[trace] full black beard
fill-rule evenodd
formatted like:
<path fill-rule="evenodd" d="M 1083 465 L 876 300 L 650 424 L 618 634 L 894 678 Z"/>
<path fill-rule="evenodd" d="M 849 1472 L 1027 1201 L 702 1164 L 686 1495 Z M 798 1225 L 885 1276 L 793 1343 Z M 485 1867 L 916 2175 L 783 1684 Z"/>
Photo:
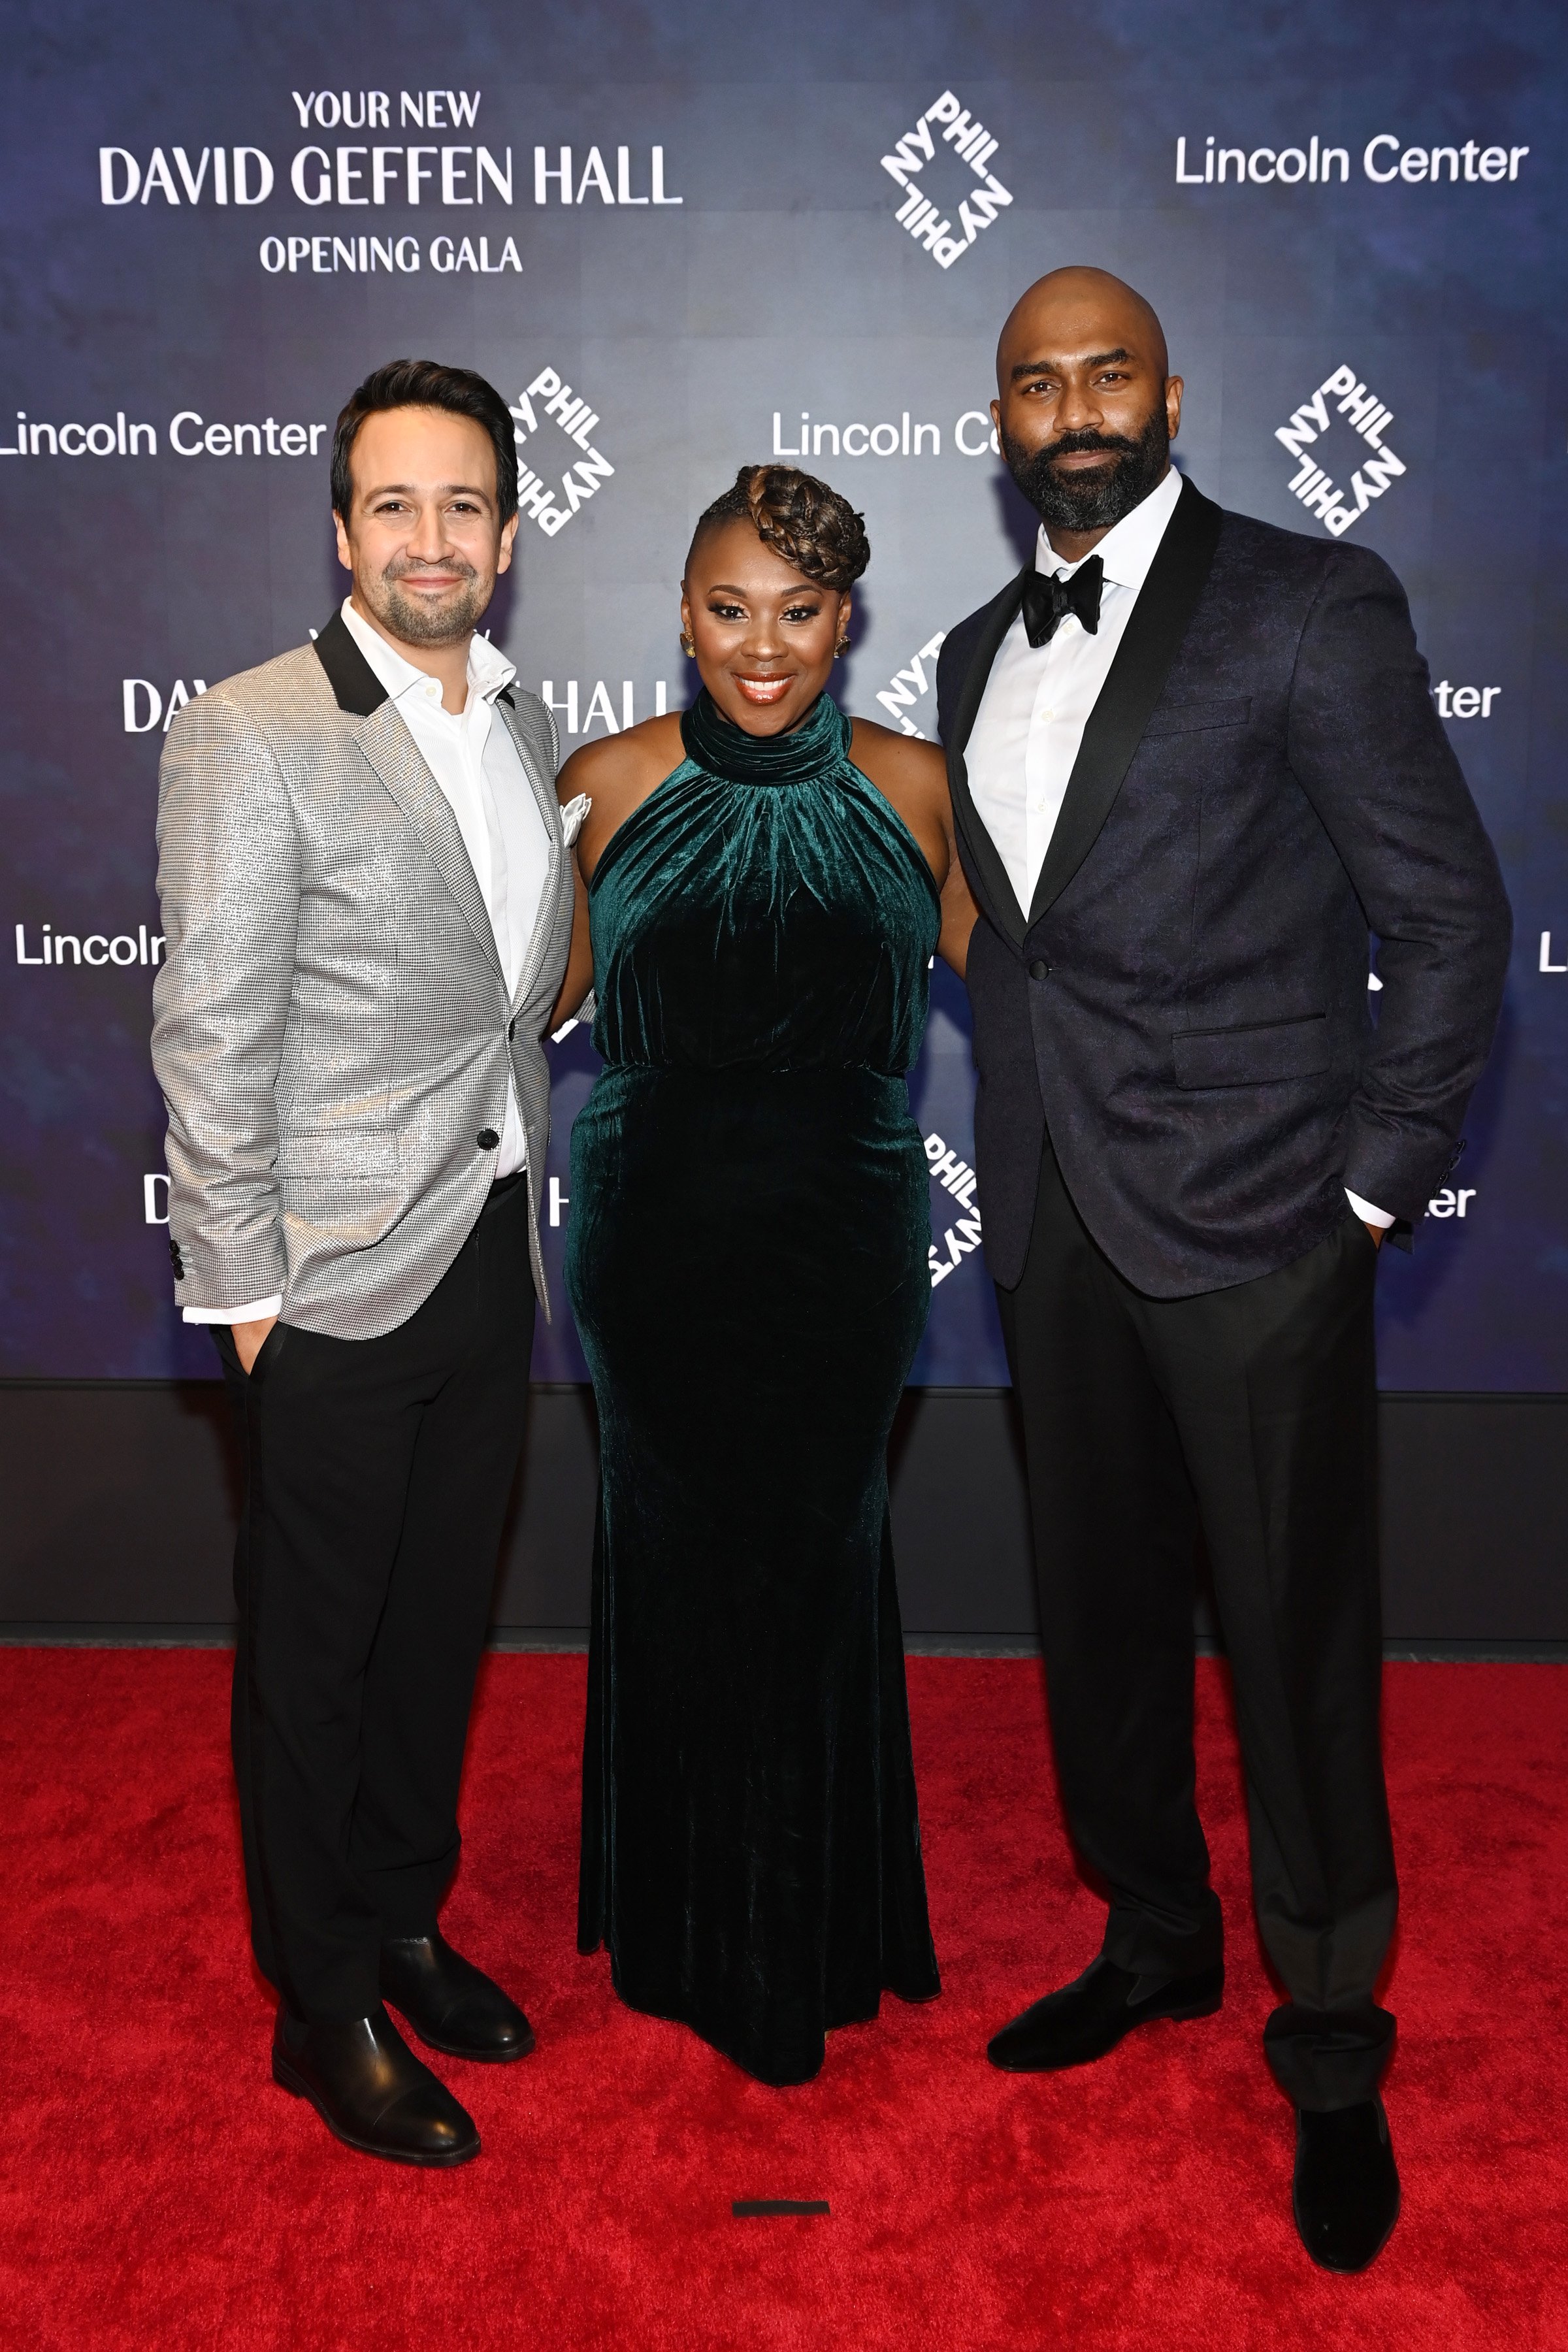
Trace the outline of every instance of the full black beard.
<path fill-rule="evenodd" d="M 1136 439 L 1089 432 L 1064 434 L 1042 448 L 1027 450 L 1003 435 L 1002 450 L 1016 485 L 1047 526 L 1074 532 L 1104 530 L 1119 522 L 1146 498 L 1163 478 L 1169 460 L 1169 434 L 1163 404 L 1157 403 L 1142 435 Z M 1102 450 L 1107 453 L 1107 466 L 1063 475 L 1052 461 L 1062 454 Z"/>

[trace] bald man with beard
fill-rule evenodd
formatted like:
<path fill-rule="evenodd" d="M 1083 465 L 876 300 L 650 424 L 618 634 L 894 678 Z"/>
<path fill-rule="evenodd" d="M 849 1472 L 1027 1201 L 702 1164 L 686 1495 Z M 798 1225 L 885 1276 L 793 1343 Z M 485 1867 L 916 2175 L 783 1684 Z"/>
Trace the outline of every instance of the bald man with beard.
<path fill-rule="evenodd" d="M 1033 284 L 1002 329 L 993 416 L 1012 477 L 1042 520 L 1030 562 L 942 645 L 938 700 L 962 861 L 980 911 L 967 961 L 979 1080 L 975 1133 L 985 1244 L 1024 1426 L 1053 1737 L 1072 1837 L 1110 1894 L 1103 1950 L 1079 1979 L 1026 2009 L 989 2045 L 998 2067 L 1052 2072 L 1096 2060 L 1144 2023 L 1206 2017 L 1223 1999 L 1222 1922 L 1193 1792 L 1194 1547 L 1202 1529 L 1232 1672 L 1247 1778 L 1257 1919 L 1287 1997 L 1264 2026 L 1266 2057 L 1298 2116 L 1294 2214 L 1308 2253 L 1330 2270 L 1364 2269 L 1395 2225 L 1400 2189 L 1381 2090 L 1394 2024 L 1375 1996 L 1395 1918 L 1396 1885 L 1380 1752 L 1381 1634 L 1375 1527 L 1373 1290 L 1380 1245 L 1408 1240 L 1463 1147 L 1460 1128 L 1500 1013 L 1511 924 L 1494 855 L 1436 715 L 1399 582 L 1372 551 L 1225 513 L 1170 467 L 1184 393 L 1151 305 L 1105 271 L 1070 268 Z M 1383 985 L 1374 1024 L 1367 999 L 1371 937 Z"/>

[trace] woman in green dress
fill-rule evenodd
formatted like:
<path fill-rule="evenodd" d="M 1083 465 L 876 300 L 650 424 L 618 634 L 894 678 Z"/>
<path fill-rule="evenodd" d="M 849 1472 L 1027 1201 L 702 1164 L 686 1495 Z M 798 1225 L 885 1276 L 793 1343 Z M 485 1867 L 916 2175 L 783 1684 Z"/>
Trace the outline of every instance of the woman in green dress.
<path fill-rule="evenodd" d="M 930 1305 L 928 1171 L 904 1077 L 920 1047 L 934 950 L 962 970 L 973 915 L 954 848 L 944 763 L 934 746 L 843 715 L 824 691 L 868 552 L 859 517 L 826 486 L 791 467 L 750 466 L 700 520 L 683 582 L 683 642 L 702 679 L 694 707 L 579 749 L 562 772 L 560 795 L 592 803 L 577 839 L 578 918 L 561 1013 L 595 995 L 595 1043 L 605 1064 L 574 1129 L 566 1280 L 599 1404 L 602 1470 L 584 1761 L 579 1947 L 608 1943 L 616 1989 L 632 2007 L 684 2022 L 755 2076 L 784 2085 L 819 2071 L 826 2028 L 875 2017 L 884 1988 L 914 2001 L 940 1990 L 927 1914 L 889 1524 L 886 1442 Z"/>

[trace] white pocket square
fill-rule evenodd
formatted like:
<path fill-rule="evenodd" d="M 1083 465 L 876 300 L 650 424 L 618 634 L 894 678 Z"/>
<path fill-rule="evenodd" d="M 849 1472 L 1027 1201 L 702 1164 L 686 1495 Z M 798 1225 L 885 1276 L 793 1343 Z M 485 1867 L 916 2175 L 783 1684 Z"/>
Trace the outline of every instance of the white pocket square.
<path fill-rule="evenodd" d="M 569 848 L 574 844 L 592 805 L 591 796 L 584 794 L 579 794 L 562 807 L 561 815 L 563 843 Z"/>

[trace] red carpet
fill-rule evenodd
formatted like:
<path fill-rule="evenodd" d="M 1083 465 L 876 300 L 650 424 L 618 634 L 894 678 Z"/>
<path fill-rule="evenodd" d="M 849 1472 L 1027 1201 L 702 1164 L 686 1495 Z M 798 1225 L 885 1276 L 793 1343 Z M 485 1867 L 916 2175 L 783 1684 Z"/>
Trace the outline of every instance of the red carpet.
<path fill-rule="evenodd" d="M 1387 2093 L 1405 2179 L 1405 2220 L 1373 2273 L 1337 2281 L 1306 2263 L 1288 2219 L 1292 2128 L 1257 2046 L 1269 1998 L 1247 1916 L 1235 1752 L 1219 1669 L 1201 1667 L 1200 1793 L 1232 1937 L 1227 2006 L 1211 2021 L 1149 2030 L 1089 2072 L 1035 2082 L 1000 2077 L 982 2059 L 987 2032 L 1092 1955 L 1102 1915 L 1072 1874 L 1047 1775 L 1038 1675 L 1030 1663 L 914 1661 L 910 1677 L 942 1999 L 834 2036 L 819 2082 L 784 2094 L 753 2086 L 689 2035 L 619 2008 L 602 1957 L 578 1958 L 573 1935 L 581 1660 L 505 1656 L 488 1665 L 464 1804 L 468 1845 L 446 1925 L 524 2000 L 540 2051 L 515 2069 L 443 2067 L 480 2122 L 485 2154 L 457 2174 L 412 2173 L 350 2155 L 267 2078 L 269 2010 L 247 1964 L 225 1748 L 227 1660 L 222 1654 L 0 1650 L 0 1828 L 6 1868 L 0 2032 L 5 2155 L 0 2272 L 10 2340 L 24 2347 L 514 2347 L 837 2352 L 837 2347 L 1227 2352 L 1300 2345 L 1320 2352 L 1563 2352 L 1568 2342 L 1564 1958 L 1568 1958 L 1568 1667 L 1404 1665 L 1389 1670 L 1386 1741 L 1405 1904 L 1391 1990 L 1403 2036 Z M 828 2218 L 734 2221 L 733 2198 L 828 2199 Z"/>

